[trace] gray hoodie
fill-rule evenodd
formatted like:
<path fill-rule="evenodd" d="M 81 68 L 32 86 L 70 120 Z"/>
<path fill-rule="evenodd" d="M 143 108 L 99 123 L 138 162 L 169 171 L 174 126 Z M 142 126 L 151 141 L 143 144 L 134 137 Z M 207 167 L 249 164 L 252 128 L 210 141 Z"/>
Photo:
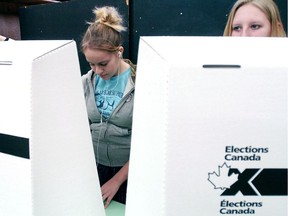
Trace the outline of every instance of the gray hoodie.
<path fill-rule="evenodd" d="M 82 76 L 82 80 L 84 89 L 85 98 L 93 143 L 94 150 L 95 156 L 97 163 L 107 166 L 114 167 L 122 166 L 129 161 L 130 149 L 132 126 L 134 95 L 135 84 L 131 76 L 128 80 L 124 93 L 123 97 L 108 119 L 107 120 L 101 119 L 101 115 L 97 108 L 95 100 L 94 88 L 95 84 L 95 74 L 93 71 L 89 71 L 88 73 Z"/>

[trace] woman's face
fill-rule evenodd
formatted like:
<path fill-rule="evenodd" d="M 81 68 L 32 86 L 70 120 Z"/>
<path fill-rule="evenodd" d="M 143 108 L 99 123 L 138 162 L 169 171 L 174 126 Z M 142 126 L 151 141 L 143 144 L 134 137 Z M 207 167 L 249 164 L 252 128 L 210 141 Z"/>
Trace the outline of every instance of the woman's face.
<path fill-rule="evenodd" d="M 120 61 L 120 59 L 116 53 L 111 53 L 106 51 L 95 49 L 93 49 L 87 48 L 84 52 L 87 61 L 90 65 L 91 69 L 104 80 L 108 80 L 112 77 L 118 74 L 118 70 Z"/>
<path fill-rule="evenodd" d="M 230 36 L 237 36 L 256 37 L 270 37 L 271 35 L 271 25 L 265 14 L 257 7 L 251 4 L 246 4 L 242 6 L 236 11 L 234 19 L 232 25 L 232 35 Z"/>

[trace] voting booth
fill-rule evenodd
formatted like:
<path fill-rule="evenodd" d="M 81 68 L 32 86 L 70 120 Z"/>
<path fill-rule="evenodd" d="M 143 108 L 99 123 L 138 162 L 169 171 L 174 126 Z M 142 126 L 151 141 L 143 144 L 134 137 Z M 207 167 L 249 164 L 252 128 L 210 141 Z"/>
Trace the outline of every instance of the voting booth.
<path fill-rule="evenodd" d="M 82 85 L 76 45 L 75 41 L 9 41 L 0 43 L 0 96 L 1 100 L 0 115 L 0 214 L 9 216 L 16 215 L 28 216 L 32 215 L 51 216 L 59 215 L 64 216 L 95 215 L 100 216 L 105 215 L 100 189 L 87 116 Z"/>
<path fill-rule="evenodd" d="M 133 118 L 133 130 L 129 172 L 129 179 L 126 209 L 126 216 L 145 216 L 149 215 L 166 216 L 184 215 L 213 216 L 232 214 L 266 216 L 287 216 L 287 82 L 288 64 L 287 60 L 288 38 L 247 38 L 225 37 L 140 37 L 137 71 L 135 102 Z"/>

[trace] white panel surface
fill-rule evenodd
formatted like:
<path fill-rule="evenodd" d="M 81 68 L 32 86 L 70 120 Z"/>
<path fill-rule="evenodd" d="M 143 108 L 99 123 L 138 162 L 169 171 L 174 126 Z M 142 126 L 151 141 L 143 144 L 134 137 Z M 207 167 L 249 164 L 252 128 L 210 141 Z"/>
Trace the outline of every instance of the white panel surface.
<path fill-rule="evenodd" d="M 288 67 L 287 58 L 280 50 L 288 50 L 287 38 L 178 37 L 140 37 L 138 61 L 131 156 L 129 174 L 128 197 L 126 211 L 126 216 L 138 215 L 171 216 L 179 215 L 218 216 L 225 214 L 250 214 L 262 216 L 287 216 L 287 79 Z M 204 64 L 211 67 L 204 69 Z"/>
<path fill-rule="evenodd" d="M 12 216 L 17 215 L 28 216 L 32 215 L 32 211 L 31 176 L 31 167 L 30 160 L 6 154 L 0 153 L 0 169 L 1 173 L 0 186 L 0 215 L 6 216 Z"/>
<path fill-rule="evenodd" d="M 5 149 L 9 144 L 9 139 L 0 143 L 0 174 L 6 177 L 0 178 L 0 214 L 7 215 L 30 215 L 53 216 L 57 215 L 66 216 L 93 215 L 104 216 L 105 212 L 101 194 L 86 108 L 76 45 L 75 41 L 15 41 L 0 43 L 0 71 L 0 95 L 1 99 L 0 118 L 0 134 L 10 137 L 28 138 L 30 158 L 26 159 L 10 155 Z"/>

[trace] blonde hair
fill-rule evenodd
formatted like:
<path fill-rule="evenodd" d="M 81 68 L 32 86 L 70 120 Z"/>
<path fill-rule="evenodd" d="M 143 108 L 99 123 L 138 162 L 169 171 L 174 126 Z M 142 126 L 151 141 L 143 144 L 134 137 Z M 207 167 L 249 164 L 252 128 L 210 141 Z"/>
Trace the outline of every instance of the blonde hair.
<path fill-rule="evenodd" d="M 233 6 L 228 17 L 228 18 L 224 31 L 224 36 L 231 36 L 232 34 L 232 28 L 234 18 L 236 13 L 238 9 L 244 5 L 249 4 L 251 4 L 257 7 L 265 14 L 271 25 L 271 37 L 285 37 L 286 35 L 285 31 L 283 27 L 283 23 L 282 23 L 279 10 L 276 4 L 273 0 L 237 0 Z"/>
<path fill-rule="evenodd" d="M 123 31 L 126 31 L 126 27 L 123 26 L 123 19 L 116 8 L 108 6 L 104 7 L 98 8 L 96 7 L 93 11 L 95 18 L 94 22 L 88 22 L 89 26 L 84 35 L 81 44 L 82 51 L 85 51 L 86 48 L 105 50 L 103 51 L 113 52 L 117 51 L 122 44 L 123 43 L 122 34 Z"/>

